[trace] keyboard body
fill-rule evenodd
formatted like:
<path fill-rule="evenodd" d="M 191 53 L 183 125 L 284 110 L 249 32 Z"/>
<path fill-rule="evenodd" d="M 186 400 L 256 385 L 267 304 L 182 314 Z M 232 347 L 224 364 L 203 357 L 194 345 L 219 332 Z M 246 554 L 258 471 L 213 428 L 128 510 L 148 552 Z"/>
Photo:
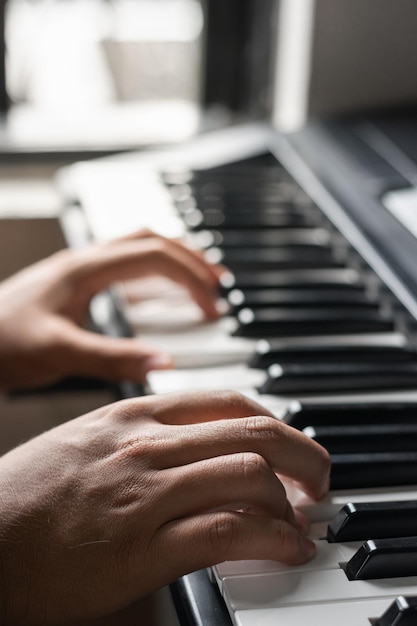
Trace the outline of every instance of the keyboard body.
<path fill-rule="evenodd" d="M 317 558 L 305 566 L 289 568 L 274 562 L 242 562 L 219 564 L 210 571 L 191 574 L 180 580 L 174 591 L 183 623 L 244 626 L 347 624 L 364 626 L 404 622 L 378 622 L 396 598 L 417 596 L 417 573 L 351 581 L 346 575 L 346 565 L 362 545 L 362 541 L 327 542 L 327 526 L 345 504 L 413 501 L 417 499 L 412 429 L 417 423 L 417 384 L 414 380 L 417 307 L 417 242 L 413 228 L 413 212 L 417 213 L 417 160 L 408 134 L 402 146 L 395 142 L 403 126 L 397 124 L 394 138 L 389 119 L 373 119 L 313 125 L 287 138 L 262 125 L 213 133 L 175 151 L 126 156 L 73 166 L 63 171 L 58 182 L 69 201 L 62 219 L 70 243 L 77 246 L 83 237 L 106 238 L 147 226 L 170 236 L 186 236 L 193 245 L 205 248 L 207 256 L 231 266 L 231 273 L 224 282 L 224 318 L 207 325 L 185 292 L 162 280 L 116 286 L 111 295 L 102 294 L 92 306 L 96 321 L 102 329 L 142 336 L 174 355 L 175 371 L 150 373 L 147 392 L 156 393 L 196 389 L 234 388 L 254 398 L 287 422 L 308 416 L 347 415 L 344 425 L 359 427 L 360 446 L 368 446 L 363 426 L 368 426 L 371 456 L 371 465 L 360 465 L 358 437 L 334 452 L 333 488 L 325 502 L 313 503 L 291 485 L 286 485 L 292 501 L 306 512 L 312 523 L 311 533 L 318 546 Z M 223 214 L 224 204 L 238 205 L 239 225 Z M 387 438 L 377 428 L 396 428 Z M 398 440 L 398 448 L 391 451 L 394 439 Z M 407 434 L 397 432 L 399 422 Z M 318 432 L 323 423 L 312 423 Z M 388 473 L 383 466 L 392 462 Z"/>

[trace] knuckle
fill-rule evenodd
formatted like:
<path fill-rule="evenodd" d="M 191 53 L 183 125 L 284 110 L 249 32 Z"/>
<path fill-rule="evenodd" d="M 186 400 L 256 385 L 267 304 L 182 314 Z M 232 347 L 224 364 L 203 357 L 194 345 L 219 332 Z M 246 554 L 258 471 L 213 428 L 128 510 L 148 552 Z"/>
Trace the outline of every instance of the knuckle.
<path fill-rule="evenodd" d="M 248 401 L 243 394 L 237 391 L 233 390 L 220 390 L 216 392 L 217 400 L 223 404 L 235 410 L 237 414 L 241 413 L 243 407 L 247 407 Z"/>
<path fill-rule="evenodd" d="M 158 434 L 151 431 L 151 432 L 142 433 L 138 436 L 133 435 L 129 436 L 125 439 L 120 447 L 121 456 L 125 458 L 133 458 L 136 463 L 140 463 L 141 466 L 154 467 L 161 455 L 163 445 L 158 436 Z"/>
<path fill-rule="evenodd" d="M 291 556 L 297 554 L 299 550 L 299 540 L 297 534 L 288 524 L 281 522 L 278 526 L 275 538 L 275 546 L 281 558 L 286 560 L 291 558 Z"/>
<path fill-rule="evenodd" d="M 270 469 L 266 460 L 259 454 L 252 452 L 247 452 L 241 454 L 240 465 L 241 469 L 245 481 L 262 481 L 265 475 L 270 473 Z"/>
<path fill-rule="evenodd" d="M 208 539 L 213 553 L 218 556 L 219 560 L 226 560 L 227 556 L 232 554 L 239 535 L 239 526 L 237 514 L 233 514 L 232 512 L 222 512 L 215 516 L 212 523 L 209 527 L 209 535 Z"/>
<path fill-rule="evenodd" d="M 167 241 L 162 238 L 156 237 L 150 237 L 147 241 L 149 248 L 149 252 L 151 257 L 156 261 L 163 259 L 168 256 L 168 245 Z"/>
<path fill-rule="evenodd" d="M 243 425 L 246 437 L 260 439 L 267 442 L 276 439 L 279 428 L 277 421 L 271 417 L 260 415 L 247 417 Z"/>

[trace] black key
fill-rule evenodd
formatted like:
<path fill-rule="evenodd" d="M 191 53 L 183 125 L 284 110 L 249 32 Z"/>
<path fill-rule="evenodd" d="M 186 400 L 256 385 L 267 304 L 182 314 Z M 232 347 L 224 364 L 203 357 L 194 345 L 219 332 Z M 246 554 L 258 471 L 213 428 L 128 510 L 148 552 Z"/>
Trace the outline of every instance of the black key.
<path fill-rule="evenodd" d="M 417 597 L 410 597 L 398 596 L 381 617 L 372 621 L 373 626 L 415 626 L 417 623 Z"/>
<path fill-rule="evenodd" d="M 357 344 L 352 340 L 352 345 L 341 344 L 325 345 L 327 344 L 282 346 L 273 350 L 273 340 L 262 340 L 250 360 L 249 367 L 264 369 L 275 363 L 281 364 L 292 363 L 300 364 L 309 363 L 323 363 L 328 364 L 332 363 L 373 362 L 411 362 L 416 360 L 416 353 L 413 349 L 389 345 L 363 345 Z"/>
<path fill-rule="evenodd" d="M 378 579 L 413 576 L 417 576 L 417 536 L 395 538 L 367 540 L 344 567 L 345 572 L 349 580 L 361 580 Z"/>
<path fill-rule="evenodd" d="M 282 228 L 296 228 L 312 226 L 312 221 L 292 207 L 285 210 L 281 206 L 280 211 L 266 210 L 250 211 L 226 211 L 223 206 L 223 209 L 217 208 L 210 209 L 203 212 L 197 209 L 189 211 L 184 214 L 184 221 L 188 228 L 192 230 L 201 229 L 218 229 L 221 233 L 223 230 L 234 229 L 249 228 L 253 229 Z"/>
<path fill-rule="evenodd" d="M 366 424 L 346 426 L 308 426 L 303 429 L 304 434 L 324 447 L 332 454 L 360 452 L 417 451 L 417 424 Z"/>
<path fill-rule="evenodd" d="M 293 306 L 314 307 L 332 307 L 339 308 L 344 305 L 353 306 L 365 306 L 371 308 L 379 307 L 379 303 L 375 300 L 370 298 L 363 289 L 355 291 L 347 289 L 295 289 L 283 288 L 281 289 L 256 289 L 245 292 L 239 289 L 234 289 L 229 293 L 227 298 L 230 305 L 235 311 L 245 308 L 266 308 L 276 306 L 282 306 L 289 307 Z"/>
<path fill-rule="evenodd" d="M 328 245 L 331 240 L 331 234 L 327 230 L 320 228 L 307 228 L 289 229 L 269 228 L 264 230 L 260 229 L 253 229 L 249 227 L 247 229 L 227 230 L 222 232 L 214 230 L 208 232 L 212 239 L 213 244 L 222 247 L 250 247 L 254 248 L 265 247 L 287 246 L 322 245 Z"/>
<path fill-rule="evenodd" d="M 345 307 L 339 310 L 322 308 L 312 309 L 276 307 L 256 310 L 242 309 L 238 314 L 238 326 L 234 333 L 235 336 L 263 338 L 285 336 L 305 336 L 343 334 L 390 331 L 394 328 L 392 320 L 378 311 Z"/>
<path fill-rule="evenodd" d="M 394 501 L 390 502 L 349 503 L 344 506 L 329 523 L 327 531 L 327 541 L 331 543 L 384 538 L 407 537 L 415 535 L 417 531 L 417 501 Z"/>
<path fill-rule="evenodd" d="M 211 248 L 206 253 L 207 259 L 223 264 L 231 271 L 255 270 L 276 269 L 274 270 L 325 268 L 341 268 L 345 267 L 344 261 L 336 257 L 331 249 L 318 247 L 310 247 L 300 252 L 291 247 L 269 248 L 231 248 L 221 250 L 217 248 Z"/>
<path fill-rule="evenodd" d="M 255 289 L 264 288 L 269 289 L 286 288 L 290 287 L 300 289 L 306 288 L 309 289 L 315 288 L 320 289 L 339 289 L 363 290 L 364 286 L 363 280 L 355 270 L 347 269 L 314 269 L 310 270 L 262 271 L 224 273 L 221 277 L 220 282 L 222 287 L 226 290 L 234 288 L 240 289 L 244 291 Z"/>
<path fill-rule="evenodd" d="M 331 455 L 331 489 L 350 489 L 384 487 L 407 485 L 413 485 L 417 483 L 417 452 L 390 452 L 388 453 L 365 453 L 337 454 Z"/>
<path fill-rule="evenodd" d="M 270 185 L 261 190 L 245 189 L 240 189 L 239 192 L 228 189 L 222 191 L 210 193 L 201 193 L 197 190 L 193 192 L 192 188 L 188 194 L 178 193 L 178 189 L 170 191 L 174 197 L 175 204 L 180 213 L 186 214 L 192 208 L 196 208 L 203 213 L 213 210 L 220 210 L 226 214 L 240 213 L 245 212 L 249 213 L 249 209 L 262 210 L 274 210 L 276 207 L 289 209 L 293 203 L 297 203 L 297 190 L 291 186 L 283 185 L 273 187 Z"/>
<path fill-rule="evenodd" d="M 205 214 L 213 210 L 219 210 L 224 214 L 233 215 L 234 213 L 252 215 L 255 213 L 265 213 L 277 214 L 284 211 L 288 212 L 293 209 L 297 210 L 297 194 L 292 190 L 285 190 L 281 188 L 279 190 L 265 194 L 232 194 L 226 191 L 223 194 L 215 195 L 196 194 L 192 196 L 184 196 L 183 198 L 175 200 L 176 207 L 182 215 L 186 215 L 190 210 L 195 208 Z M 317 209 L 311 205 L 309 209 L 317 216 Z"/>
<path fill-rule="evenodd" d="M 319 363 L 315 364 L 294 364 L 282 365 L 274 364 L 269 367 L 267 377 L 263 385 L 258 389 L 261 394 L 273 394 L 277 395 L 289 393 L 301 394 L 306 393 L 319 393 L 368 390 L 403 389 L 417 388 L 417 363 L 371 363 L 367 364 L 359 363 L 351 363 L 341 364 L 337 363 L 325 364 Z"/>
<path fill-rule="evenodd" d="M 371 424 L 407 423 L 412 424 L 417 423 L 417 402 L 378 402 L 356 403 L 328 403 L 324 404 L 302 403 L 297 401 L 292 403 L 284 419 L 290 425 L 301 430 L 308 426 Z"/>

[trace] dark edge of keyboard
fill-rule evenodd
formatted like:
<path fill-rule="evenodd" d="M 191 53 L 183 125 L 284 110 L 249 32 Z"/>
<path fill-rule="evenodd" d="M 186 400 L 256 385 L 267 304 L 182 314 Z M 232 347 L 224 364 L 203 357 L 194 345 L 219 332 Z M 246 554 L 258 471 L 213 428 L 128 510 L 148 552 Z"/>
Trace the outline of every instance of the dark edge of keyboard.
<path fill-rule="evenodd" d="M 171 592 L 174 603 L 181 626 L 231 626 L 232 622 L 225 604 L 221 596 L 217 586 L 211 583 L 208 574 L 206 570 L 201 570 L 183 577 L 171 585 Z"/>
<path fill-rule="evenodd" d="M 338 120 L 318 121 L 291 135 L 286 135 L 286 140 L 302 163 L 302 168 L 306 167 L 329 194 L 342 207 L 345 214 L 354 224 L 384 261 L 413 298 L 417 291 L 417 281 L 414 261 L 417 248 L 417 240 L 382 204 L 381 198 L 386 191 L 410 187 L 411 183 L 386 160 L 370 147 L 359 134 L 372 127 L 373 117 L 358 117 L 351 120 Z M 279 149 L 277 156 L 287 168 L 294 174 L 297 181 L 304 189 L 320 205 L 322 198 L 318 199 L 314 191 L 306 186 L 286 160 Z M 377 272 L 385 283 L 386 278 Z M 417 177 L 417 163 L 414 170 Z M 392 245 L 393 239 L 397 245 Z M 355 246 L 355 241 L 351 242 Z"/>

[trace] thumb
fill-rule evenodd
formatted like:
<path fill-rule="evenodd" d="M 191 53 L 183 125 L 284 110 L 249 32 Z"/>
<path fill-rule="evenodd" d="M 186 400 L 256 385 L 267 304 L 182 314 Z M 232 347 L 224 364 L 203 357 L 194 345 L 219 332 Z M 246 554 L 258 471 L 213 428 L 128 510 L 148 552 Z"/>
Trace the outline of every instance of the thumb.
<path fill-rule="evenodd" d="M 81 329 L 74 329 L 70 342 L 70 350 L 73 358 L 70 359 L 72 374 L 93 376 L 113 381 L 122 380 L 132 380 L 141 383 L 145 382 L 146 374 L 152 370 L 171 369 L 174 364 L 169 354 L 158 351 L 150 345 L 135 338 L 115 338 L 107 337 Z"/>

